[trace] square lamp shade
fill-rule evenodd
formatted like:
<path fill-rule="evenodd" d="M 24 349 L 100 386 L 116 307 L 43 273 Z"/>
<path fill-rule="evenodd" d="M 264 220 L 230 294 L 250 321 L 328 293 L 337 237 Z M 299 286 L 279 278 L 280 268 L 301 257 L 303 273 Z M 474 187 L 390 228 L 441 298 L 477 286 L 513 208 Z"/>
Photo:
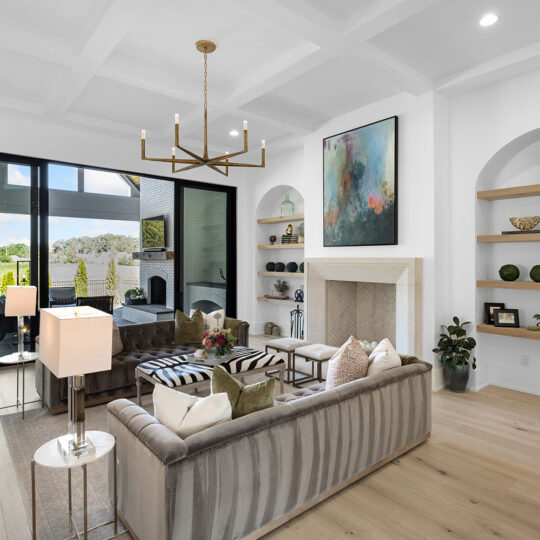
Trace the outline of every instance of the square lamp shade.
<path fill-rule="evenodd" d="M 35 286 L 7 286 L 6 293 L 5 316 L 34 316 L 36 313 L 37 290 Z"/>
<path fill-rule="evenodd" d="M 112 324 L 113 320 L 111 315 L 89 306 L 63 307 L 40 309 L 40 360 L 56 377 L 60 378 L 110 370 L 112 361 Z"/>

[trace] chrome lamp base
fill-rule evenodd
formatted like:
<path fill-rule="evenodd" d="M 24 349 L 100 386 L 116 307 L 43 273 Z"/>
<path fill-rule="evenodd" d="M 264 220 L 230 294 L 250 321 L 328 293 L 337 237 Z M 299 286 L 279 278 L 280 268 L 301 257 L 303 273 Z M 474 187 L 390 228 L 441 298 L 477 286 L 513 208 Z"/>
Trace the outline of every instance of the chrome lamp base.
<path fill-rule="evenodd" d="M 66 456 L 78 457 L 95 454 L 96 449 L 93 443 L 87 437 L 85 431 L 85 398 L 84 385 L 85 379 L 84 375 L 68 376 L 68 434 L 60 437 L 57 440 L 59 450 Z"/>

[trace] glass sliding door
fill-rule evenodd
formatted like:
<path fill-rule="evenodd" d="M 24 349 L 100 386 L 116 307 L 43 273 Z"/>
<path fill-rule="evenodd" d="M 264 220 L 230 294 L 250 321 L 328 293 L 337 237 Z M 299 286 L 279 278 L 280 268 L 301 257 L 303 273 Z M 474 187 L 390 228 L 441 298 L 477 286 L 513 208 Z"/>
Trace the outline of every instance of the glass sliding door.
<path fill-rule="evenodd" d="M 176 229 L 180 237 L 180 251 L 181 256 L 180 267 L 180 294 L 182 309 L 188 315 L 192 309 L 201 309 L 205 314 L 223 308 L 228 316 L 236 317 L 236 271 L 234 198 L 235 194 L 231 188 L 205 188 L 184 186 L 179 188 L 181 192 L 180 201 L 180 227 Z"/>
<path fill-rule="evenodd" d="M 29 161 L 0 161 L 0 357 L 17 351 L 16 317 L 4 317 L 6 288 L 10 285 L 38 285 L 37 243 L 37 191 L 38 167 Z M 34 316 L 28 319 L 30 332 L 28 336 L 28 348 L 31 344 L 32 331 L 36 326 Z"/>

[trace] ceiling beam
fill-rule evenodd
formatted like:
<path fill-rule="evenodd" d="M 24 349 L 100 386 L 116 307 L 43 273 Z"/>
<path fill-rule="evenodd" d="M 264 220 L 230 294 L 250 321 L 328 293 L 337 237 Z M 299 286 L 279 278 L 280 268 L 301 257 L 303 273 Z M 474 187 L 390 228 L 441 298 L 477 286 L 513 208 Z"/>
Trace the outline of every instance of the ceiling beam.
<path fill-rule="evenodd" d="M 343 25 L 337 23 L 312 6 L 305 0 L 276 0 L 272 5 L 272 9 L 268 9 L 266 4 L 249 0 L 235 0 L 244 7 L 258 13 L 263 18 L 282 28 L 284 27 L 314 44 L 333 56 L 366 63 L 369 68 L 375 67 L 378 78 L 414 95 L 419 95 L 432 89 L 432 83 L 427 77 L 410 66 L 371 44 L 366 42 L 357 45 L 344 35 Z M 418 0 L 402 0 L 409 7 L 408 11 L 402 7 L 402 15 L 396 20 L 403 20 L 407 13 L 417 13 L 421 5 L 428 6 L 429 0 L 422 4 L 417 4 Z M 379 19 L 374 16 L 365 15 L 377 27 L 377 20 L 387 21 L 387 10 L 378 14 Z M 380 27 L 381 31 L 389 27 L 381 22 Z M 394 1 L 388 9 L 397 9 Z M 357 19 L 355 24 L 359 26 L 362 19 Z M 389 64 L 380 62 L 384 58 Z M 373 32 L 370 39 L 377 35 Z"/>
<path fill-rule="evenodd" d="M 99 22 L 93 30 L 76 60 L 72 63 L 68 72 L 58 80 L 55 91 L 46 108 L 46 113 L 64 114 L 74 102 L 97 72 L 100 67 L 131 28 L 134 22 L 141 12 L 144 5 L 144 0 L 113 0 Z"/>
<path fill-rule="evenodd" d="M 414 16 L 428 8 L 440 2 L 440 0 L 387 0 L 385 1 L 379 1 L 369 9 L 360 11 L 355 15 L 345 22 L 343 33 L 345 38 L 352 38 L 354 34 L 353 40 L 356 45 L 369 40 Z"/>
<path fill-rule="evenodd" d="M 528 46 L 517 50 L 482 63 L 470 69 L 448 78 L 437 81 L 436 90 L 445 94 L 449 95 L 461 93 L 475 89 L 485 85 L 499 82 L 510 78 L 519 76 L 540 69 L 540 42 Z"/>

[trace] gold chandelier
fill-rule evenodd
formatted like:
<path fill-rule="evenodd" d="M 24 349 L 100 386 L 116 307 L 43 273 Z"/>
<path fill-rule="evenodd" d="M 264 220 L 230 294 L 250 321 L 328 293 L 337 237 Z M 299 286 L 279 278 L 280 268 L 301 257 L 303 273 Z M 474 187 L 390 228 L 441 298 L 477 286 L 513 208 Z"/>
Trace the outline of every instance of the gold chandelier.
<path fill-rule="evenodd" d="M 230 159 L 237 156 L 248 152 L 248 141 L 247 120 L 243 124 L 244 146 L 243 150 L 233 153 L 225 152 L 225 154 L 214 157 L 209 157 L 208 153 L 207 134 L 207 55 L 215 51 L 216 44 L 207 40 L 201 40 L 195 44 L 198 51 L 204 53 L 204 141 L 203 156 L 201 157 L 179 145 L 179 114 L 175 114 L 174 130 L 175 134 L 175 143 L 171 150 L 171 158 L 154 158 L 146 157 L 145 151 L 146 135 L 146 130 L 141 130 L 141 156 L 142 160 L 171 163 L 171 167 L 172 173 L 178 173 L 203 166 L 207 166 L 223 175 L 228 176 L 229 167 L 265 167 L 265 140 L 261 141 L 261 164 L 252 164 L 230 161 Z M 176 148 L 188 155 L 191 159 L 176 157 Z M 176 168 L 176 164 L 187 165 L 181 168 Z"/>

